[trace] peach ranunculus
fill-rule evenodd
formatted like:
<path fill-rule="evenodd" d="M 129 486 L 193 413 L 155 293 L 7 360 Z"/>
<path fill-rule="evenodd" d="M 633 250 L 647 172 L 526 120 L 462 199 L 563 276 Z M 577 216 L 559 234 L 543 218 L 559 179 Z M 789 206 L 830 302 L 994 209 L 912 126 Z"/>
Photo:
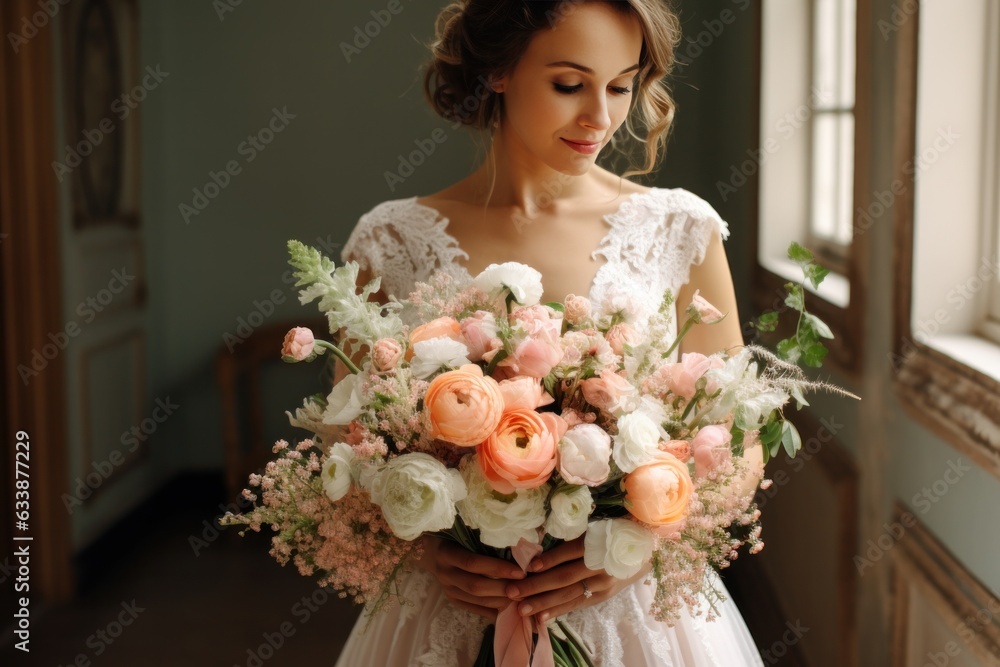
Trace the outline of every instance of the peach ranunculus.
<path fill-rule="evenodd" d="M 373 345 L 372 356 L 373 364 L 378 371 L 388 371 L 395 367 L 402 356 L 402 347 L 396 339 L 392 338 L 381 338 Z"/>
<path fill-rule="evenodd" d="M 539 413 L 532 410 L 516 409 L 504 412 L 497 427 L 478 448 L 478 458 L 482 471 L 492 487 L 499 493 L 510 494 L 518 488 L 525 489 L 537 488 L 548 480 L 556 464 L 557 444 L 567 430 L 567 425 L 561 417 L 553 413 Z"/>
<path fill-rule="evenodd" d="M 676 524 L 686 517 L 690 497 L 694 488 L 687 466 L 672 455 L 664 453 L 655 460 L 634 470 L 624 478 L 623 484 L 626 494 L 626 507 L 631 514 L 641 521 L 654 527 L 664 527 Z"/>
<path fill-rule="evenodd" d="M 580 386 L 585 399 L 591 405 L 612 414 L 616 414 L 623 411 L 631 400 L 637 397 L 637 391 L 626 379 L 609 369 L 603 369 L 598 377 L 587 379 L 581 382 Z"/>
<path fill-rule="evenodd" d="M 297 361 L 302 361 L 309 357 L 312 353 L 314 348 L 314 337 L 313 333 L 309 328 L 301 327 L 295 327 L 287 332 L 283 342 L 281 353 L 281 357 L 288 357 Z"/>
<path fill-rule="evenodd" d="M 554 402 L 554 398 L 545 392 L 540 379 L 526 376 L 517 376 L 509 379 L 504 379 L 499 382 L 499 388 L 505 403 L 504 411 L 520 408 L 520 409 L 533 410 L 537 408 Z"/>
<path fill-rule="evenodd" d="M 692 398 L 696 392 L 696 382 L 710 369 L 722 368 L 726 363 L 719 357 L 715 356 L 707 357 L 701 353 L 691 352 L 682 355 L 680 362 L 669 364 L 669 378 L 668 387 L 671 392 L 688 400 Z"/>
<path fill-rule="evenodd" d="M 691 445 L 692 454 L 695 464 L 696 476 L 703 477 L 712 471 L 731 459 L 732 454 L 730 445 L 732 438 L 731 432 L 722 425 L 709 425 L 701 428 L 692 440 Z"/>
<path fill-rule="evenodd" d="M 623 354 L 625 345 L 636 345 L 639 341 L 639 336 L 633 327 L 626 323 L 620 323 L 611 327 L 606 334 L 605 337 L 614 353 L 620 356 Z"/>
<path fill-rule="evenodd" d="M 424 409 L 429 418 L 431 436 L 460 446 L 472 447 L 482 443 L 496 429 L 504 409 L 504 399 L 496 381 L 489 377 L 484 377 L 481 368 L 474 364 L 466 364 L 457 369 L 440 374 L 432 380 L 424 396 Z"/>
<path fill-rule="evenodd" d="M 461 320 L 460 325 L 461 333 L 469 350 L 469 360 L 478 361 L 482 359 L 484 354 L 492 350 L 497 349 L 503 344 L 497 336 L 498 328 L 494 314 L 487 311 L 478 310 L 472 315 Z"/>
<path fill-rule="evenodd" d="M 414 356 L 413 347 L 415 343 L 436 338 L 446 337 L 459 342 L 465 343 L 459 322 L 452 317 L 440 317 L 414 328 L 409 334 L 409 345 L 404 358 L 408 361 Z"/>

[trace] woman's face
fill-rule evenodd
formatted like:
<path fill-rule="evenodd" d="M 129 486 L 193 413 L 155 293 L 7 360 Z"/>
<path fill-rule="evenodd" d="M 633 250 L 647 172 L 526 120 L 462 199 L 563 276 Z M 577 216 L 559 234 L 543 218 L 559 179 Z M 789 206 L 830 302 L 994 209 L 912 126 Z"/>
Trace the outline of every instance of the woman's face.
<path fill-rule="evenodd" d="M 588 172 L 598 155 L 627 117 L 643 39 L 640 24 L 635 16 L 619 13 L 604 3 L 567 3 L 553 18 L 554 28 L 538 32 L 511 73 L 499 80 L 504 96 L 505 114 L 502 123 L 501 139 L 504 148 L 514 160 L 530 168 L 539 162 L 561 173 L 579 175 Z"/>

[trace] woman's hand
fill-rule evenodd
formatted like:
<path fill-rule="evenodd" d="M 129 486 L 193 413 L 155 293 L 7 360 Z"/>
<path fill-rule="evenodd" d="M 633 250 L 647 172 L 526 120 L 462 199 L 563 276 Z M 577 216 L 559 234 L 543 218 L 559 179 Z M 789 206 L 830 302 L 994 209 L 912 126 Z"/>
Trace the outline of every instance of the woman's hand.
<path fill-rule="evenodd" d="M 590 570 L 584 563 L 584 535 L 576 539 L 557 546 L 535 558 L 529 566 L 529 576 L 524 580 L 507 584 L 506 593 L 510 599 L 519 601 L 518 611 L 522 616 L 535 615 L 542 621 L 605 601 L 650 572 L 651 565 L 647 564 L 638 574 L 628 580 L 616 579 L 605 572 Z M 589 590 L 592 595 L 588 598 L 584 593 Z"/>
<path fill-rule="evenodd" d="M 447 539 L 426 535 L 423 538 L 424 553 L 417 565 L 432 574 L 438 581 L 449 600 L 456 606 L 486 618 L 495 624 L 498 611 L 511 603 L 506 594 L 506 588 L 513 580 L 524 579 L 525 575 L 516 563 L 473 553 Z"/>

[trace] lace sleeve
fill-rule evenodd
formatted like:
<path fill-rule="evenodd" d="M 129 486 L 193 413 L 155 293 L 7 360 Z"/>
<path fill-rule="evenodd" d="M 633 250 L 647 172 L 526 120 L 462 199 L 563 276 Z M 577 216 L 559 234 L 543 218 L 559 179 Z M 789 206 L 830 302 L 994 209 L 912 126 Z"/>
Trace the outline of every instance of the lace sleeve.
<path fill-rule="evenodd" d="M 356 261 L 361 269 L 369 271 L 373 277 L 382 277 L 381 288 L 386 294 L 407 294 L 414 271 L 414 264 L 402 231 L 406 229 L 405 210 L 397 200 L 381 203 L 368 212 L 362 215 L 342 249 L 341 258 L 343 262 Z"/>
<path fill-rule="evenodd" d="M 666 267 L 672 275 L 667 276 L 667 282 L 677 287 L 684 285 L 689 281 L 691 266 L 702 264 L 713 236 L 717 231 L 724 241 L 729 237 L 729 225 L 706 200 L 686 190 L 675 189 L 668 192 L 670 200 L 667 214 L 664 218 L 665 229 L 660 237 L 669 249 L 668 254 L 672 255 L 678 260 Z"/>

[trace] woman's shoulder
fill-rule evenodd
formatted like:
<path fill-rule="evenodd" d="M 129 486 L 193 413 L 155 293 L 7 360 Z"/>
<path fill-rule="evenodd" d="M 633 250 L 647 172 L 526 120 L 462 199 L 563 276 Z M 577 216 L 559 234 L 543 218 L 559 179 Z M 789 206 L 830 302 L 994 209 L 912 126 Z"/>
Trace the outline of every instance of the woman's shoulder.
<path fill-rule="evenodd" d="M 351 231 L 341 253 L 343 261 L 368 255 L 389 243 L 399 243 L 408 235 L 409 231 L 419 225 L 422 210 L 416 203 L 416 197 L 408 197 L 379 202 L 361 215 Z"/>

